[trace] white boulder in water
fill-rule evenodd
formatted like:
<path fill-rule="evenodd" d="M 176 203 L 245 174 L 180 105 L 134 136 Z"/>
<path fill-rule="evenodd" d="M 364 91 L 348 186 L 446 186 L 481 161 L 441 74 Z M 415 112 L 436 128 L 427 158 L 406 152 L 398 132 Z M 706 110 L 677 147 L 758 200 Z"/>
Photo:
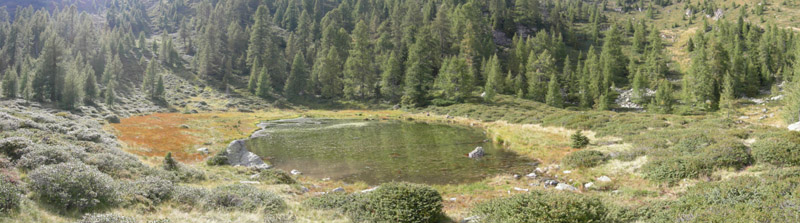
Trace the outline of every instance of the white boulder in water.
<path fill-rule="evenodd" d="M 469 158 L 480 158 L 484 156 L 485 156 L 485 152 L 483 148 L 479 146 L 480 147 L 477 147 L 472 151 L 468 154 Z"/>
<path fill-rule="evenodd" d="M 259 156 L 247 150 L 244 140 L 235 140 L 231 142 L 226 150 L 229 164 L 233 166 L 247 166 L 245 167 L 260 166 L 264 164 L 264 163 Z"/>

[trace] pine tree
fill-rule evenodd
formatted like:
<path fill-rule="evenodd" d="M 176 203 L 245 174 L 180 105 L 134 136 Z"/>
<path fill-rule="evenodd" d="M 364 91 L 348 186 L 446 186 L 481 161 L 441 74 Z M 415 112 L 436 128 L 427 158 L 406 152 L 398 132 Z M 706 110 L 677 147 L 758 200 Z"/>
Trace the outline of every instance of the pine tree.
<path fill-rule="evenodd" d="M 64 46 L 64 41 L 54 34 L 49 34 L 52 35 L 46 39 L 44 47 L 40 56 L 37 60 L 39 61 L 38 67 L 32 83 L 32 91 L 34 100 L 42 102 L 48 99 L 54 102 L 60 101 L 62 91 L 64 86 L 65 70 L 62 64 L 62 56 L 64 53 L 63 44 Z"/>
<path fill-rule="evenodd" d="M 321 87 L 321 95 L 326 98 L 332 98 L 339 97 L 342 93 L 342 86 L 343 88 L 342 78 L 341 59 L 338 53 L 339 49 L 334 46 L 329 48 L 327 54 L 318 60 L 319 61 L 319 76 L 317 77 Z"/>
<path fill-rule="evenodd" d="M 435 44 L 430 36 L 430 32 L 427 27 L 423 27 L 419 32 L 416 40 L 409 50 L 409 54 L 406 67 L 405 85 L 404 94 L 401 100 L 401 104 L 410 107 L 422 106 L 427 102 L 426 97 L 429 90 L 432 86 L 434 69 L 433 58 L 435 54 L 431 52 L 434 48 Z"/>
<path fill-rule="evenodd" d="M 673 102 L 672 93 L 672 85 L 665 79 L 663 79 L 659 82 L 655 97 L 650 105 L 649 110 L 656 113 L 667 114 L 672 112 L 672 106 Z"/>
<path fill-rule="evenodd" d="M 114 90 L 116 83 L 115 85 L 115 81 L 112 80 L 106 87 L 106 90 L 104 94 L 105 98 L 105 102 L 107 106 L 112 106 L 115 102 L 116 101 L 115 96 L 115 90 Z"/>
<path fill-rule="evenodd" d="M 158 78 L 154 93 L 154 98 L 161 99 L 165 99 L 165 88 L 163 80 L 163 75 L 159 75 Z"/>
<path fill-rule="evenodd" d="M 621 49 L 622 42 L 617 25 L 613 25 L 605 34 L 605 40 L 600 57 L 601 68 L 603 73 L 603 88 L 607 88 L 611 86 L 612 83 L 618 83 L 626 77 L 627 77 L 625 67 L 628 61 Z"/>
<path fill-rule="evenodd" d="M 800 121 L 800 81 L 796 80 L 786 84 L 785 100 L 783 98 L 783 113 L 782 115 L 786 123 L 794 123 Z"/>
<path fill-rule="evenodd" d="M 172 158 L 172 153 L 170 152 L 168 152 L 164 158 L 163 162 L 163 166 L 164 170 L 170 171 L 174 171 L 178 170 L 178 165 L 177 161 Z"/>
<path fill-rule="evenodd" d="M 351 49 L 344 68 L 344 92 L 346 97 L 352 99 L 367 99 L 375 96 L 375 88 L 378 79 L 373 65 L 372 56 L 372 47 L 366 24 L 361 20 L 353 31 Z"/>
<path fill-rule="evenodd" d="M 309 74 L 305 60 L 302 51 L 301 53 L 296 54 L 294 58 L 290 75 L 288 79 L 284 88 L 284 95 L 289 98 L 297 97 L 303 93 L 306 88 L 307 83 L 309 78 Z"/>
<path fill-rule="evenodd" d="M 143 51 L 146 51 L 147 47 L 145 34 L 143 31 L 139 33 L 138 38 L 138 44 L 137 44 L 139 49 Z"/>
<path fill-rule="evenodd" d="M 103 74 L 102 83 L 108 86 L 110 82 L 115 80 L 115 78 L 122 75 L 123 70 L 123 66 L 121 61 L 117 55 L 112 55 L 114 56 L 109 55 L 108 61 L 110 61 L 110 63 L 106 65 Z"/>
<path fill-rule="evenodd" d="M 504 92 L 504 87 L 503 85 L 504 81 L 502 69 L 499 62 L 497 55 L 493 55 L 488 61 L 484 69 L 486 73 L 486 82 L 484 90 L 486 93 L 485 100 L 492 101 L 492 99 L 496 94 Z"/>
<path fill-rule="evenodd" d="M 554 66 L 555 62 L 548 50 L 544 50 L 539 56 L 535 56 L 532 50 L 528 60 L 528 64 L 526 68 L 527 74 L 526 72 L 528 83 L 528 94 L 531 99 L 541 102 L 546 102 L 546 97 L 548 86 L 548 77 L 555 73 L 555 69 Z"/>
<path fill-rule="evenodd" d="M 17 73 L 14 69 L 10 69 L 5 75 L 3 79 L 2 88 L 2 96 L 5 98 L 12 99 L 17 97 L 18 87 L 18 77 Z"/>
<path fill-rule="evenodd" d="M 259 80 L 256 95 L 262 98 L 268 98 L 270 95 L 271 90 L 272 92 L 271 83 L 271 79 L 269 74 L 268 69 L 264 68 L 265 69 L 261 69 L 261 73 L 259 76 Z"/>
<path fill-rule="evenodd" d="M 82 62 L 83 59 L 79 52 L 78 56 L 68 69 L 64 82 L 62 90 L 62 97 L 60 103 L 62 108 L 66 110 L 73 110 L 76 106 L 79 101 L 80 97 L 79 92 L 80 77 L 82 76 L 82 71 L 84 68 Z"/>
<path fill-rule="evenodd" d="M 556 73 L 552 73 L 549 80 L 547 92 L 546 97 L 546 104 L 550 106 L 559 108 L 563 107 L 563 99 L 560 91 L 561 87 L 560 88 L 558 77 Z"/>
<path fill-rule="evenodd" d="M 444 60 L 442 67 L 436 80 L 433 88 L 437 90 L 443 99 L 453 102 L 461 102 L 471 94 L 473 85 L 471 69 L 467 64 L 465 58 L 455 57 L 451 57 Z"/>
<path fill-rule="evenodd" d="M 157 60 L 151 59 L 145 71 L 145 72 L 143 80 L 142 89 L 150 98 L 155 98 L 156 77 L 157 73 L 157 67 L 158 65 L 156 61 Z"/>
<path fill-rule="evenodd" d="M 723 88 L 720 94 L 720 109 L 728 111 L 735 108 L 735 98 L 733 78 L 728 72 L 724 77 L 723 84 Z"/>
<path fill-rule="evenodd" d="M 632 99 L 634 102 L 640 104 L 644 102 L 645 98 L 645 89 L 647 85 L 645 81 L 645 78 L 643 72 L 642 74 L 642 69 L 638 69 L 634 76 L 632 86 L 632 93 L 633 91 Z"/>
<path fill-rule="evenodd" d="M 402 63 L 396 54 L 392 52 L 389 57 L 386 61 L 383 66 L 383 71 L 381 75 L 380 90 L 382 97 L 390 100 L 394 101 L 398 100 L 401 95 L 402 97 L 403 83 L 403 68 Z"/>
<path fill-rule="evenodd" d="M 260 59 L 254 59 L 253 62 L 250 72 L 247 88 L 251 93 L 255 93 L 258 86 L 258 79 L 262 69 L 260 63 Z"/>

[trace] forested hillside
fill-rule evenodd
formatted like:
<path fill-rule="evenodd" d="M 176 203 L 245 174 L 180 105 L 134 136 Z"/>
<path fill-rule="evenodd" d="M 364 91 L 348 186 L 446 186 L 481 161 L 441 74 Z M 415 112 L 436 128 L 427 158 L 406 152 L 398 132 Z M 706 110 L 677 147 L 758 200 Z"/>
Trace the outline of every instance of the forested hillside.
<path fill-rule="evenodd" d="M 268 100 L 279 98 L 302 101 L 309 98 L 342 99 L 409 106 L 445 105 L 472 100 L 492 101 L 494 94 L 505 94 L 546 103 L 552 106 L 604 110 L 615 109 L 618 95 L 628 89 L 627 97 L 635 103 L 632 107 L 661 113 L 711 111 L 728 107 L 732 99 L 776 89 L 795 75 L 796 41 L 791 29 L 766 22 L 752 23 L 772 8 L 768 3 L 752 5 L 720 2 L 622 1 L 616 3 L 585 1 L 324 1 L 266 1 L 244 0 L 216 1 L 126 1 L 116 0 L 85 7 L 63 7 L 51 13 L 31 7 L 18 9 L 14 20 L 5 11 L 1 17 L 0 36 L 3 58 L 0 68 L 6 80 L 5 96 L 58 103 L 69 109 L 82 101 L 87 104 L 97 101 L 112 102 L 121 85 L 135 88 L 157 100 L 164 97 L 158 85 L 160 76 L 188 68 L 200 78 L 215 83 L 218 87 L 245 91 Z M 685 26 L 696 31 L 684 45 L 666 40 L 662 30 Z M 677 23 L 664 25 L 657 18 L 674 4 L 681 4 L 686 12 Z M 668 47 L 683 49 L 677 62 Z M 103 9 L 104 13 L 88 14 L 96 9 Z"/>
<path fill-rule="evenodd" d="M 125 215 L 147 220 L 272 222 L 297 221 L 430 222 L 779 222 L 798 219 L 800 134 L 785 129 L 800 130 L 800 0 L 277 0 L 0 0 L 0 205 L 0 221 L 68 222 L 83 217 L 83 222 L 126 222 Z M 528 172 L 506 172 L 469 184 L 435 186 L 395 183 L 378 186 L 307 177 L 274 169 L 229 166 L 228 145 L 232 140 L 256 136 L 264 121 L 298 117 L 442 123 L 480 128 L 491 143 L 530 159 Z M 408 207 L 380 206 L 400 199 L 410 199 Z M 390 159 L 407 158 L 392 151 Z"/>

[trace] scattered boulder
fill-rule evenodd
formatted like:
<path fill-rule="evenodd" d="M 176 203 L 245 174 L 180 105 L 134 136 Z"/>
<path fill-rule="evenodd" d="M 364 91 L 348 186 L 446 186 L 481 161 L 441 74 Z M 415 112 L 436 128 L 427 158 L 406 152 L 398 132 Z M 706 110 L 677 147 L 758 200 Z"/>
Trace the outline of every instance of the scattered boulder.
<path fill-rule="evenodd" d="M 189 129 L 190 127 L 190 126 L 186 124 L 182 124 L 181 126 L 180 124 L 180 128 L 185 129 Z"/>
<path fill-rule="evenodd" d="M 800 131 L 800 122 L 796 122 L 796 123 L 791 124 L 788 126 L 788 130 L 793 131 Z"/>
<path fill-rule="evenodd" d="M 593 187 L 594 185 L 594 183 L 593 182 L 589 182 L 585 184 L 584 183 L 584 187 L 588 189 L 589 188 Z"/>
<path fill-rule="evenodd" d="M 366 193 L 371 192 L 377 189 L 378 189 L 378 187 L 374 187 L 372 188 L 366 189 L 361 191 L 361 193 Z"/>
<path fill-rule="evenodd" d="M 597 180 L 597 181 L 602 182 L 610 182 L 612 181 L 611 178 L 610 178 L 607 176 L 600 176 L 602 177 L 598 177 Z"/>
<path fill-rule="evenodd" d="M 233 166 L 244 166 L 249 167 L 263 165 L 264 163 L 259 156 L 247 150 L 244 140 L 233 140 L 229 145 L 226 150 L 229 164 Z"/>
<path fill-rule="evenodd" d="M 483 148 L 479 146 L 480 147 L 477 147 L 472 151 L 468 154 L 469 158 L 480 158 L 484 156 L 485 156 L 485 152 Z"/>
<path fill-rule="evenodd" d="M 461 221 L 459 222 L 464 223 L 476 222 L 480 219 L 479 216 L 472 216 L 465 218 Z"/>
<path fill-rule="evenodd" d="M 289 172 L 293 175 L 300 175 L 303 173 L 295 169 L 294 169 Z"/>
<path fill-rule="evenodd" d="M 527 174 L 526 177 L 531 178 L 536 178 L 537 176 L 538 175 L 534 172 Z"/>
<path fill-rule="evenodd" d="M 520 191 L 527 192 L 530 190 L 526 188 L 513 187 L 515 188 L 512 188 L 516 191 Z"/>
<path fill-rule="evenodd" d="M 268 131 L 261 129 L 263 130 L 259 130 L 253 133 L 250 137 L 251 138 L 265 137 L 270 135 Z"/>
<path fill-rule="evenodd" d="M 346 192 L 344 188 L 340 187 L 338 187 L 334 189 L 330 192 L 333 193 L 344 193 Z"/>
<path fill-rule="evenodd" d="M 559 184 L 559 182 L 555 180 L 547 180 L 543 183 L 545 183 L 545 186 L 555 186 Z"/>
<path fill-rule="evenodd" d="M 260 182 L 256 181 L 240 181 L 241 184 L 260 184 Z"/>
<path fill-rule="evenodd" d="M 109 122 L 110 123 L 120 123 L 120 118 L 118 116 L 114 115 L 107 115 L 106 117 L 105 115 L 105 120 Z"/>
<path fill-rule="evenodd" d="M 579 190 L 575 187 L 568 184 L 562 183 L 558 183 L 555 188 L 555 189 L 560 190 L 577 191 Z"/>
<path fill-rule="evenodd" d="M 209 154 L 209 149 L 204 147 L 205 148 L 201 148 L 197 149 L 197 151 L 206 155 Z"/>

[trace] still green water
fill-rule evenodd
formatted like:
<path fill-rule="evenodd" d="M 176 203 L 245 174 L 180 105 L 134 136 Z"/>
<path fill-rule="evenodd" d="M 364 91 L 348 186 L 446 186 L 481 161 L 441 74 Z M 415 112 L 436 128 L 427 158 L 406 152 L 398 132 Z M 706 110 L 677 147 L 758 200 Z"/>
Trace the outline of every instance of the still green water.
<path fill-rule="evenodd" d="M 269 122 L 260 124 L 264 136 L 253 138 L 247 142 L 248 149 L 267 160 L 276 167 L 288 171 L 295 169 L 300 171 L 305 175 L 320 178 L 329 178 L 352 183 L 362 181 L 372 185 L 394 181 L 400 181 L 429 184 L 455 184 L 473 182 L 502 173 L 510 173 L 530 168 L 531 160 L 523 158 L 512 152 L 494 146 L 480 129 L 440 124 L 396 121 L 330 120 L 322 119 L 294 119 Z M 483 147 L 487 155 L 480 159 L 471 159 L 466 155 L 478 146 Z"/>

